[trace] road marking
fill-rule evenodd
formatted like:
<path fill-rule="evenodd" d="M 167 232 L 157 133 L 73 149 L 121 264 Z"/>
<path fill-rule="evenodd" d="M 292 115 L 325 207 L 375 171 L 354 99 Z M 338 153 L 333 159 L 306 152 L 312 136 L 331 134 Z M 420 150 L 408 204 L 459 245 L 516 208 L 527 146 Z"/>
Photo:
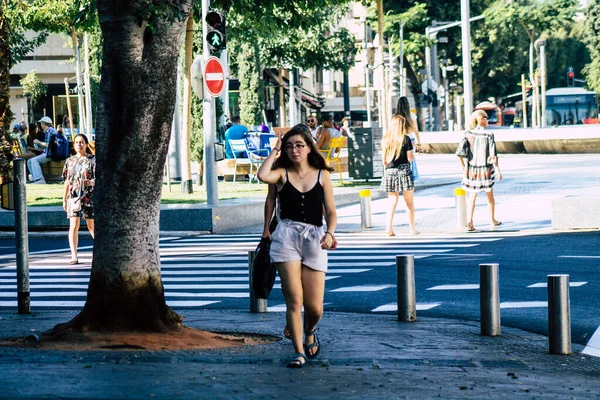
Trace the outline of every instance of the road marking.
<path fill-rule="evenodd" d="M 85 305 L 85 301 L 31 301 L 31 308 L 42 307 L 66 307 L 81 308 Z M 167 301 L 166 302 L 169 306 L 174 307 L 200 307 L 212 304 L 219 303 L 220 301 Z M 18 301 L 0 301 L 0 307 L 18 307 Z"/>
<path fill-rule="evenodd" d="M 397 311 L 397 303 L 389 303 L 391 304 L 386 304 L 378 307 L 372 310 L 372 312 L 382 312 Z M 440 305 L 442 303 L 417 303 L 416 306 L 416 310 L 418 311 L 422 311 L 431 309 L 436 307 Z"/>
<path fill-rule="evenodd" d="M 397 286 L 395 285 L 366 285 L 362 286 L 358 286 L 344 287 L 332 290 L 329 291 L 331 292 L 370 292 L 379 291 L 390 288 L 395 287 Z"/>
<path fill-rule="evenodd" d="M 600 327 L 596 329 L 596 330 L 584 348 L 581 353 L 597 357 L 600 357 Z"/>
<path fill-rule="evenodd" d="M 587 256 L 569 255 L 562 255 L 564 256 L 559 256 L 559 258 L 578 258 L 595 259 L 600 259 L 600 256 Z"/>
<path fill-rule="evenodd" d="M 361 273 L 370 271 L 373 269 L 336 269 L 328 268 L 328 273 Z"/>
<path fill-rule="evenodd" d="M 281 304 L 278 304 L 273 306 L 267 307 L 267 311 L 270 312 L 284 312 L 288 309 L 287 308 L 285 303 Z M 327 306 L 333 304 L 331 303 L 327 302 L 323 304 L 323 306 Z M 302 310 L 304 310 L 304 309 L 302 306 Z"/>
<path fill-rule="evenodd" d="M 479 289 L 479 284 L 449 284 L 445 285 L 440 285 L 436 286 L 426 289 L 427 290 L 470 290 Z"/>
<path fill-rule="evenodd" d="M 532 301 L 528 302 L 503 302 L 499 305 L 501 309 L 524 308 L 541 308 L 548 307 L 548 302 L 546 301 Z"/>
<path fill-rule="evenodd" d="M 165 292 L 165 297 L 220 297 L 243 298 L 249 298 L 249 291 L 244 292 L 226 292 L 214 293 L 210 292 L 204 293 L 192 293 L 170 292 Z M 33 297 L 81 297 L 85 298 L 87 296 L 87 292 L 31 292 L 29 296 Z M 16 291 L 12 293 L 4 293 L 0 292 L 0 298 L 12 298 L 17 296 Z M 249 286 L 245 285 L 243 286 L 246 288 Z"/>
<path fill-rule="evenodd" d="M 537 283 L 527 286 L 527 288 L 547 288 L 547 282 L 539 282 L 541 283 Z M 569 286 L 572 287 L 577 287 L 582 286 L 588 283 L 589 282 L 569 282 Z"/>

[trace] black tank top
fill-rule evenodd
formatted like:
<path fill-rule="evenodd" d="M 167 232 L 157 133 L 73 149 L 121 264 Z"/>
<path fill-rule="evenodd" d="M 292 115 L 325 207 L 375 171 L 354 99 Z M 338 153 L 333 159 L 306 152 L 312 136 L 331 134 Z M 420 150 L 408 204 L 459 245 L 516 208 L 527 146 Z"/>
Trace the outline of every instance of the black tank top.
<path fill-rule="evenodd" d="M 311 224 L 319 227 L 323 225 L 323 213 L 324 191 L 320 181 L 321 170 L 319 170 L 317 182 L 309 191 L 303 193 L 299 191 L 290 183 L 287 168 L 286 170 L 286 181 L 278 194 L 280 207 L 280 218 L 300 222 Z"/>

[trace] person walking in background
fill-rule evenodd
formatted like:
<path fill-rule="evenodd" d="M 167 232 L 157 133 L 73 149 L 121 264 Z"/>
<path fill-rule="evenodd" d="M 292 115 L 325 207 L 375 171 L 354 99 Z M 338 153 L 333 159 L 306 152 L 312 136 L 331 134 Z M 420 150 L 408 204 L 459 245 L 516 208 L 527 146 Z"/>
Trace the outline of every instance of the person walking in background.
<path fill-rule="evenodd" d="M 325 274 L 327 270 L 327 250 L 334 250 L 338 246 L 334 234 L 337 223 L 332 184 L 329 173 L 332 169 L 328 167 L 313 141 L 310 130 L 306 125 L 300 124 L 295 126 L 284 135 L 283 139 L 279 138 L 273 151 L 258 170 L 258 178 L 265 183 L 282 185 L 278 195 L 280 221 L 271 236 L 272 240 L 270 255 L 279 273 L 286 302 L 286 321 L 296 354 L 288 364 L 288 368 L 301 368 L 309 358 L 316 358 L 321 347 L 317 334 L 317 325 L 322 316 L 325 284 Z M 271 169 L 277 154 L 282 147 L 283 151 L 278 161 L 278 168 Z M 323 208 L 325 212 L 327 231 L 323 230 Z M 302 307 L 304 307 L 304 323 L 302 319 Z M 305 334 L 305 340 L 303 341 L 303 329 Z"/>
<path fill-rule="evenodd" d="M 395 236 L 393 229 L 393 221 L 399 197 L 399 193 L 402 192 L 408 213 L 409 219 L 410 234 L 415 235 L 420 233 L 415 226 L 414 191 L 414 183 L 410 163 L 414 158 L 412 142 L 408 134 L 411 128 L 410 122 L 404 117 L 400 115 L 393 115 L 389 131 L 383 136 L 381 146 L 382 158 L 384 165 L 384 175 L 379 189 L 388 193 L 389 205 L 387 216 L 387 223 L 386 234 L 389 236 Z"/>
<path fill-rule="evenodd" d="M 350 124 L 350 120 L 348 117 L 344 117 L 341 121 L 342 125 L 340 128 L 340 132 L 342 136 L 348 137 L 351 132 L 349 124 Z"/>
<path fill-rule="evenodd" d="M 471 232 L 475 230 L 473 223 L 473 219 L 477 194 L 482 191 L 486 191 L 490 214 L 490 223 L 492 228 L 501 225 L 501 222 L 495 219 L 495 201 L 493 193 L 493 189 L 495 173 L 497 171 L 499 181 L 502 180 L 502 175 L 498 164 L 498 160 L 494 136 L 492 132 L 484 130 L 488 123 L 488 117 L 485 111 L 481 110 L 476 110 L 471 116 L 470 125 L 470 129 L 466 131 L 456 152 L 463 169 L 463 174 L 462 185 L 465 190 L 470 193 L 467 207 L 468 209 L 468 215 L 467 230 Z"/>
<path fill-rule="evenodd" d="M 417 120 L 417 116 L 411 112 L 409 100 L 406 96 L 401 96 L 398 100 L 395 114 L 404 117 L 408 122 L 410 126 L 408 134 L 412 142 L 413 146 L 417 153 L 421 153 L 421 142 L 418 127 Z M 411 169 L 413 174 L 413 178 L 416 182 L 419 176 L 417 168 L 416 157 L 411 163 Z"/>
<path fill-rule="evenodd" d="M 42 170 L 41 165 L 52 160 L 47 155 L 49 142 L 52 135 L 58 133 L 53 127 L 52 119 L 46 116 L 40 119 L 41 126 L 44 133 L 44 140 L 43 142 L 34 137 L 34 144 L 38 145 L 41 148 L 43 148 L 43 152 L 39 155 L 28 160 L 27 165 L 31 175 L 31 181 L 35 184 L 45 184 L 46 182 Z"/>
<path fill-rule="evenodd" d="M 71 253 L 71 264 L 78 264 L 77 250 L 78 244 L 78 233 L 80 225 L 80 220 L 84 219 L 92 238 L 94 238 L 94 219 L 93 198 L 95 183 L 95 178 L 96 160 L 94 155 L 88 152 L 88 140 L 86 136 L 82 134 L 78 134 L 75 138 L 74 147 L 76 154 L 70 157 L 66 160 L 62 175 L 65 181 L 63 200 L 63 209 L 65 210 L 70 221 L 69 238 L 69 242 Z"/>

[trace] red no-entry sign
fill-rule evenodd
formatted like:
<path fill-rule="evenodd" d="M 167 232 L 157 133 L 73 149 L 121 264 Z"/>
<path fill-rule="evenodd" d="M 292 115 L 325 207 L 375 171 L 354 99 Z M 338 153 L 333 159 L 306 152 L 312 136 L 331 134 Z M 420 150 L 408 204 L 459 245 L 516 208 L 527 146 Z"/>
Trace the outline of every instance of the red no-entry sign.
<path fill-rule="evenodd" d="M 206 86 L 208 92 L 212 97 L 216 97 L 220 96 L 223 92 L 225 84 L 225 77 L 223 65 L 219 59 L 211 55 L 207 60 L 204 71 L 204 78 Z"/>

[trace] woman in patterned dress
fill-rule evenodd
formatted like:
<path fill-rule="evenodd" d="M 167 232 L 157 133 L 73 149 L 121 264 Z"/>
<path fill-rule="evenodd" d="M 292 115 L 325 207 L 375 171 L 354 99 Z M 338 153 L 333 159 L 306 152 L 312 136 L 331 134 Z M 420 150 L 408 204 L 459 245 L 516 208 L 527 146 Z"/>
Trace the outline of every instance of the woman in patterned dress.
<path fill-rule="evenodd" d="M 470 130 L 466 132 L 456 153 L 463 168 L 463 174 L 462 185 L 465 190 L 470 193 L 468 203 L 468 216 L 467 231 L 471 232 L 475 230 L 473 223 L 473 219 L 477 194 L 482 191 L 486 192 L 490 213 L 490 223 L 492 228 L 500 225 L 502 223 L 495 219 L 495 201 L 493 193 L 494 180 L 496 171 L 498 175 L 498 181 L 502 180 L 502 176 L 498 163 L 495 141 L 493 133 L 483 129 L 488 125 L 488 117 L 484 110 L 477 110 L 471 115 Z"/>
<path fill-rule="evenodd" d="M 387 227 L 386 234 L 389 236 L 395 236 L 393 229 L 393 221 L 400 193 L 401 191 L 405 202 L 409 217 L 410 234 L 415 235 L 420 233 L 415 226 L 414 191 L 414 181 L 410 164 L 414 160 L 413 146 L 409 135 L 412 125 L 411 121 L 400 115 L 393 115 L 391 123 L 390 129 L 383 137 L 381 145 L 382 157 L 384 165 L 384 175 L 382 179 L 380 190 L 384 191 L 388 193 L 389 205 L 387 216 Z"/>
<path fill-rule="evenodd" d="M 65 189 L 63 199 L 63 208 L 67 213 L 67 217 L 70 221 L 69 238 L 69 243 L 71 251 L 71 264 L 77 264 L 78 260 L 77 256 L 78 234 L 81 219 L 85 219 L 90 234 L 94 237 L 94 215 L 92 198 L 94 193 L 96 160 L 94 155 L 88 153 L 88 140 L 86 136 L 82 134 L 78 134 L 75 139 L 74 143 L 74 147 L 76 154 L 66 160 L 62 175 L 65 181 Z M 71 200 L 80 198 L 80 206 L 74 205 Z"/>

